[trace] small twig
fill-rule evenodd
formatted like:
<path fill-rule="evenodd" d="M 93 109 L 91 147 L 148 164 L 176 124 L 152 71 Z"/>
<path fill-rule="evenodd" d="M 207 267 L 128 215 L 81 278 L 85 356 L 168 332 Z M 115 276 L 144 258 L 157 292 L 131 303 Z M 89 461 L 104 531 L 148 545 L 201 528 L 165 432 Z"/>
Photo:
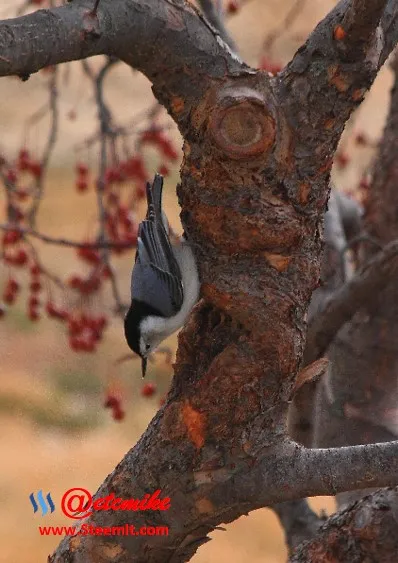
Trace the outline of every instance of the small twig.
<path fill-rule="evenodd" d="M 112 125 L 112 131 L 111 133 L 113 137 L 126 137 L 136 133 L 136 130 L 139 124 L 145 121 L 153 121 L 157 116 L 157 115 L 162 109 L 159 103 L 155 102 L 149 107 L 137 113 L 132 120 L 125 125 L 119 126 Z M 97 132 L 92 135 L 76 146 L 76 151 L 86 148 L 89 148 L 100 140 L 100 133 Z M 87 69 L 87 75 L 93 77 L 91 69 Z M 162 127 L 159 129 L 163 130 L 171 126 L 167 125 Z"/>
<path fill-rule="evenodd" d="M 217 7 L 212 0 L 197 0 L 201 8 L 203 13 L 208 21 L 218 32 L 220 36 L 231 49 L 233 52 L 237 53 L 237 48 L 235 43 L 231 36 L 225 27 L 223 19 L 223 14 L 222 10 L 217 8 Z"/>
<path fill-rule="evenodd" d="M 32 205 L 29 212 L 29 222 L 32 227 L 34 227 L 39 206 L 43 197 L 44 189 L 44 179 L 50 158 L 56 142 L 59 122 L 58 99 L 57 82 L 58 68 L 54 68 L 49 85 L 49 107 L 51 118 L 51 122 L 49 136 L 41 160 L 41 173 L 36 182 L 35 192 Z"/>
<path fill-rule="evenodd" d="M 61 279 L 46 268 L 41 261 L 39 255 L 37 251 L 31 242 L 27 241 L 32 253 L 35 262 L 39 267 L 41 272 L 45 277 L 51 281 L 57 286 L 63 290 L 65 289 L 65 285 Z"/>
<path fill-rule="evenodd" d="M 300 499 L 279 504 L 271 507 L 277 515 L 284 530 L 286 541 L 290 552 L 303 542 L 312 538 L 316 534 L 323 522 L 310 507 L 306 499 Z"/>
<path fill-rule="evenodd" d="M 92 12 L 93 15 L 95 15 L 97 11 L 100 1 L 101 0 L 95 0 L 95 2 Z"/>
<path fill-rule="evenodd" d="M 270 52 L 276 40 L 289 30 L 294 23 L 301 12 L 307 0 L 295 0 L 295 2 L 285 16 L 281 23 L 272 31 L 268 34 L 263 43 L 263 49 L 266 53 Z"/>
<path fill-rule="evenodd" d="M 108 59 L 98 74 L 95 80 L 96 99 L 100 124 L 100 157 L 99 176 L 97 186 L 97 202 L 99 222 L 99 228 L 98 241 L 101 243 L 106 240 L 106 214 L 104 202 L 105 182 L 105 177 L 107 165 L 107 142 L 108 138 L 113 136 L 112 120 L 112 116 L 110 111 L 106 105 L 103 96 L 103 85 L 105 77 L 109 71 L 118 60 L 113 58 Z M 122 301 L 113 268 L 110 262 L 109 248 L 105 246 L 101 250 L 101 259 L 104 266 L 106 266 L 109 272 L 113 296 L 117 306 L 117 312 L 120 313 L 124 311 L 124 307 Z"/>
<path fill-rule="evenodd" d="M 136 247 L 135 243 L 129 242 L 124 243 L 118 242 L 112 242 L 105 240 L 91 243 L 87 242 L 79 242 L 68 239 L 52 237 L 39 232 L 31 228 L 21 227 L 11 223 L 6 224 L 0 224 L 0 229 L 6 231 L 12 230 L 20 233 L 25 236 L 31 236 L 40 240 L 45 243 L 73 248 L 95 249 L 94 250 L 105 248 L 111 249 L 115 248 L 123 248 L 127 249 Z"/>

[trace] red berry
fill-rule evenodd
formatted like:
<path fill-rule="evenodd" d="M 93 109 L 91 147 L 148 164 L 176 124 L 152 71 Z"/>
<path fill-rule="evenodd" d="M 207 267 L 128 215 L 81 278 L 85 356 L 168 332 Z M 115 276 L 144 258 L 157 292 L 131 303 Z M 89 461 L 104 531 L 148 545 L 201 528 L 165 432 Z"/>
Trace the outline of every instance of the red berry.
<path fill-rule="evenodd" d="M 14 278 L 9 278 L 8 283 L 7 281 L 6 291 L 11 291 L 9 292 L 15 293 L 20 289 L 20 285 L 19 284 Z"/>
<path fill-rule="evenodd" d="M 137 242 L 137 232 L 132 232 L 134 233 L 128 233 L 130 234 L 126 235 L 123 241 L 124 242 L 127 244 L 131 245 L 135 245 Z M 125 249 L 121 248 L 120 251 L 127 250 L 128 249 Z"/>
<path fill-rule="evenodd" d="M 112 277 L 112 273 L 110 267 L 107 265 L 105 265 L 102 270 L 102 275 L 103 279 L 109 279 Z"/>
<path fill-rule="evenodd" d="M 230 0 L 227 5 L 227 13 L 232 14 L 238 12 L 239 8 L 239 3 L 235 0 Z"/>
<path fill-rule="evenodd" d="M 3 244 L 5 245 L 9 244 L 13 244 L 17 242 L 21 239 L 22 235 L 19 231 L 15 230 L 9 230 L 4 233 L 3 238 Z"/>
<path fill-rule="evenodd" d="M 8 304 L 12 304 L 14 303 L 16 298 L 16 294 L 10 291 L 5 291 L 3 295 L 3 301 Z"/>
<path fill-rule="evenodd" d="M 81 293 L 87 295 L 93 293 L 98 290 L 101 284 L 101 280 L 100 277 L 96 276 L 92 276 L 86 280 L 81 280 L 81 282 L 78 288 L 79 289 Z"/>
<path fill-rule="evenodd" d="M 141 200 L 139 199 L 143 199 L 147 196 L 146 195 L 145 185 L 140 185 L 142 186 L 138 186 L 136 190 L 136 199 Z"/>
<path fill-rule="evenodd" d="M 69 333 L 72 337 L 73 336 L 79 335 L 82 331 L 83 327 L 81 322 L 76 319 L 70 318 L 69 320 L 68 327 Z"/>
<path fill-rule="evenodd" d="M 64 320 L 66 319 L 68 315 L 66 310 L 57 308 L 52 302 L 47 302 L 46 307 L 46 311 L 47 313 L 50 317 Z"/>
<path fill-rule="evenodd" d="M 77 163 L 76 168 L 77 174 L 81 176 L 86 176 L 88 173 L 88 167 L 85 163 L 79 162 L 81 163 Z"/>
<path fill-rule="evenodd" d="M 25 189 L 20 189 L 16 191 L 16 196 L 19 201 L 25 201 L 29 196 L 29 192 Z"/>
<path fill-rule="evenodd" d="M 97 318 L 97 327 L 99 330 L 103 330 L 106 326 L 108 321 L 105 315 L 101 315 L 101 316 Z"/>
<path fill-rule="evenodd" d="M 12 168 L 8 170 L 6 174 L 6 178 L 10 183 L 15 184 L 17 180 L 17 175 L 14 169 L 13 170 Z"/>
<path fill-rule="evenodd" d="M 87 180 L 83 177 L 79 177 L 76 182 L 76 187 L 79 192 L 85 192 L 88 188 L 88 184 Z"/>
<path fill-rule="evenodd" d="M 112 416 L 115 421 L 120 421 L 124 419 L 125 417 L 125 412 L 121 409 L 119 408 L 115 408 L 112 413 Z"/>
<path fill-rule="evenodd" d="M 40 291 L 42 286 L 41 285 L 40 281 L 34 280 L 36 281 L 32 281 L 29 287 L 32 292 L 32 293 L 36 293 Z"/>
<path fill-rule="evenodd" d="M 77 275 L 72 275 L 68 280 L 68 286 L 74 289 L 76 289 L 80 288 L 83 280 Z"/>
<path fill-rule="evenodd" d="M 28 260 L 28 256 L 26 251 L 23 249 L 20 249 L 16 254 L 13 263 L 18 266 L 22 266 L 26 264 Z"/>
<path fill-rule="evenodd" d="M 121 170 L 127 177 L 137 179 L 146 182 L 147 174 L 143 160 L 141 156 L 135 156 L 120 164 Z"/>
<path fill-rule="evenodd" d="M 344 169 L 348 164 L 350 160 L 349 156 L 345 153 L 339 152 L 341 153 L 336 153 L 335 159 L 336 163 L 339 168 Z"/>
<path fill-rule="evenodd" d="M 29 165 L 29 170 L 34 177 L 36 178 L 40 178 L 42 175 L 42 166 L 40 162 L 35 161 L 31 161 Z"/>
<path fill-rule="evenodd" d="M 29 169 L 30 162 L 29 155 L 28 151 L 25 149 L 21 149 L 18 156 L 18 161 L 17 165 L 19 169 L 19 170 L 24 171 Z"/>
<path fill-rule="evenodd" d="M 99 263 L 100 262 L 100 258 L 99 251 L 92 248 L 88 248 L 84 247 L 83 248 L 79 248 L 77 252 L 78 256 L 88 263 L 94 264 L 94 265 Z"/>
<path fill-rule="evenodd" d="M 159 174 L 163 175 L 164 176 L 168 176 L 170 172 L 169 168 L 165 165 L 164 164 L 159 167 Z"/>
<path fill-rule="evenodd" d="M 116 167 L 114 168 L 108 168 L 105 172 L 105 184 L 108 185 L 114 183 L 119 183 L 123 181 L 123 174 L 121 170 L 121 168 Z"/>
<path fill-rule="evenodd" d="M 106 398 L 104 402 L 104 407 L 107 408 L 120 408 L 120 399 L 114 395 L 110 394 L 106 397 Z"/>
<path fill-rule="evenodd" d="M 29 153 L 27 149 L 25 148 L 23 149 L 21 149 L 19 153 L 19 159 L 21 160 L 25 160 L 29 159 Z"/>
<path fill-rule="evenodd" d="M 30 308 L 28 312 L 28 316 L 31 321 L 35 321 L 39 320 L 40 317 L 38 312 L 36 309 L 32 308 Z"/>
<path fill-rule="evenodd" d="M 141 391 L 141 395 L 145 397 L 151 397 L 156 391 L 156 385 L 152 383 L 148 383 L 143 385 Z"/>
<path fill-rule="evenodd" d="M 32 265 L 30 269 L 30 272 L 32 276 L 36 276 L 40 274 L 41 270 L 39 265 L 35 263 L 35 264 Z"/>
<path fill-rule="evenodd" d="M 29 308 L 33 308 L 37 307 L 40 303 L 38 298 L 34 295 L 30 297 L 29 302 Z"/>

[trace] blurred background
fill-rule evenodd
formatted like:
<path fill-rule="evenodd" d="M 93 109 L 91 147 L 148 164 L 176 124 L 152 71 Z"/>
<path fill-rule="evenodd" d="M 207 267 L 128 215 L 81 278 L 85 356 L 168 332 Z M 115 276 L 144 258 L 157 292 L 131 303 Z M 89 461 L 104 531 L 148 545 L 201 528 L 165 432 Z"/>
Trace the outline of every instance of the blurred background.
<path fill-rule="evenodd" d="M 143 432 L 156 411 L 170 384 L 173 369 L 165 357 L 159 355 L 148 369 L 147 382 L 156 386 L 146 395 L 140 375 L 140 363 L 132 360 L 117 364 L 117 360 L 129 352 L 124 340 L 121 318 L 111 315 L 112 304 L 110 292 L 104 290 L 95 295 L 89 306 L 97 313 L 107 312 L 108 327 L 95 353 L 77 353 L 69 348 L 65 325 L 44 316 L 34 323 L 26 316 L 26 293 L 22 295 L 0 320 L 0 528 L 0 562 L 36 563 L 44 560 L 60 541 L 55 537 L 40 537 L 37 525 L 70 525 L 58 509 L 61 496 L 68 488 L 80 486 L 94 492 Z M 62 66 L 58 92 L 60 122 L 57 140 L 45 180 L 45 193 L 38 217 L 38 230 L 51 236 L 83 240 L 96 206 L 94 189 L 80 194 L 76 190 L 75 164 L 82 159 L 92 168 L 98 165 L 98 146 L 75 150 L 99 129 L 92 87 L 79 62 Z M 241 57 L 253 66 L 286 64 L 311 30 L 336 2 L 325 0 L 245 0 L 225 3 L 229 11 L 226 24 L 238 46 Z M 25 82 L 15 78 L 0 79 L 0 153 L 10 162 L 27 145 L 33 156 L 40 157 L 48 137 L 49 116 L 31 120 L 48 102 L 48 73 L 40 72 Z M 286 560 L 283 534 L 272 512 L 263 508 L 211 534 L 214 540 L 205 545 L 194 558 L 195 563 L 239 563 L 243 561 L 278 563 Z M 386 114 L 391 80 L 389 69 L 384 68 L 371 92 L 349 125 L 333 176 L 339 188 L 353 193 L 370 165 Z M 107 76 L 104 89 L 106 100 L 118 125 L 129 123 L 155 104 L 149 82 L 138 73 L 119 63 Z M 53 273 L 64 279 L 83 268 L 74 250 L 33 241 L 41 260 Z M 178 152 L 178 158 L 166 180 L 165 209 L 175 229 L 180 230 L 178 206 L 175 193 L 182 142 L 171 121 L 161 115 Z M 134 255 L 133 250 L 113 260 L 123 300 L 128 303 L 130 271 Z M 43 517 L 34 513 L 28 495 L 41 489 L 51 493 L 57 507 L 53 515 Z M 120 396 L 126 417 L 116 422 L 102 404 L 109 391 Z M 15 0 L 1 0 L 0 19 L 14 16 L 19 5 Z M 312 501 L 317 510 L 333 510 L 333 500 L 323 498 Z M 149 150 L 145 154 L 147 169 L 153 174 L 157 167 L 156 154 Z M 1 222 L 5 221 L 5 192 L 0 192 Z M 0 285 L 8 277 L 8 268 L 0 263 Z M 174 353 L 176 341 L 174 336 L 165 343 Z M 20 284 L 26 283 L 24 271 L 15 273 Z M 365 135 L 369 143 L 354 142 L 358 134 Z M 90 60 L 92 69 L 99 69 L 102 60 Z M 135 211 L 138 220 L 142 218 L 143 209 L 141 204 Z"/>

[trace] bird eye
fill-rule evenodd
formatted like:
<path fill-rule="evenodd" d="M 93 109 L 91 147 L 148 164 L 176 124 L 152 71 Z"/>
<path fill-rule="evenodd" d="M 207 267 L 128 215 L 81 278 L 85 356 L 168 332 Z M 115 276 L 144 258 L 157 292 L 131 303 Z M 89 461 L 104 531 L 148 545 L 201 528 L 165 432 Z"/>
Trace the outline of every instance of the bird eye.
<path fill-rule="evenodd" d="M 146 350 L 149 350 L 150 346 L 150 344 L 146 344 Z"/>

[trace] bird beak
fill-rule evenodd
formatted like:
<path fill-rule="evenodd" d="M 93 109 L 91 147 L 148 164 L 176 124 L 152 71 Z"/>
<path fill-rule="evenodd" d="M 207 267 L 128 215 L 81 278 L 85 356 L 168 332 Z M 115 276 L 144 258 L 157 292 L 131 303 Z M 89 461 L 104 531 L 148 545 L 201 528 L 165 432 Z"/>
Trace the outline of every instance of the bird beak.
<path fill-rule="evenodd" d="M 147 359 L 146 357 L 142 357 L 142 377 L 144 378 L 146 374 L 147 363 Z"/>

